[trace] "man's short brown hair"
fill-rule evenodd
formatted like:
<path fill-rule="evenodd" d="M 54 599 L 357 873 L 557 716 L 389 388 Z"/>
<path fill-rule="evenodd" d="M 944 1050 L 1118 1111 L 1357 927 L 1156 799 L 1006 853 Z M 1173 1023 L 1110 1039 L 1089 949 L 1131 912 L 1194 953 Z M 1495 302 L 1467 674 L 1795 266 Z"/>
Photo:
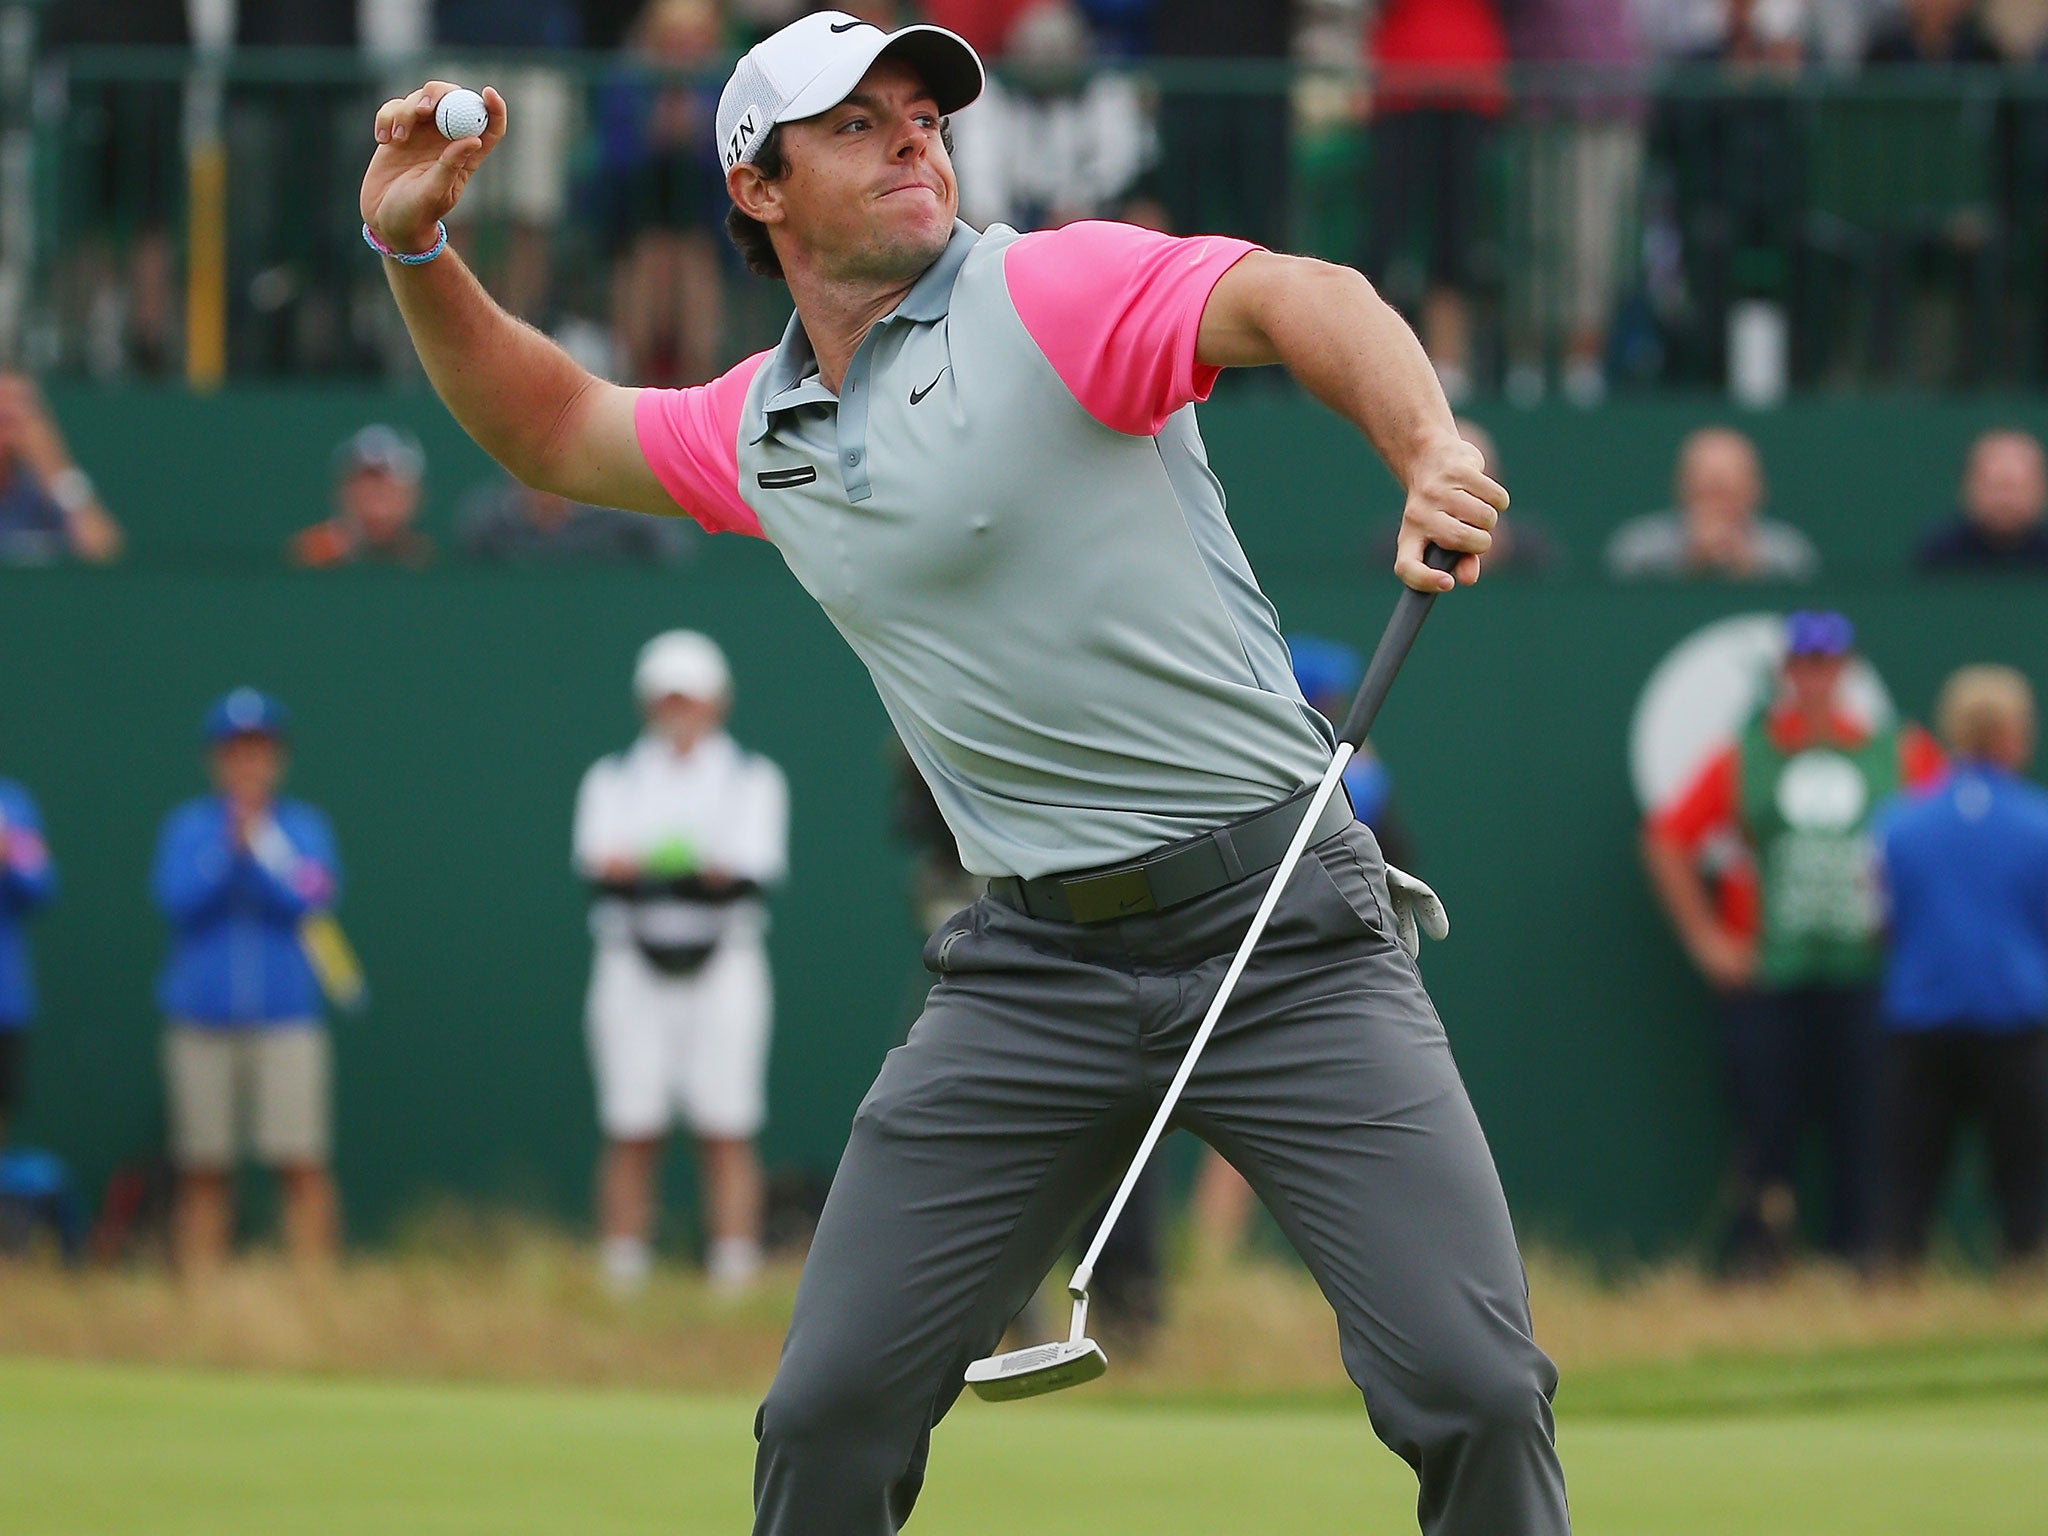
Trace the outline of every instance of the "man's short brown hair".
<path fill-rule="evenodd" d="M 746 214 L 735 203 L 726 214 L 726 231 L 748 269 L 757 275 L 777 280 L 787 280 L 779 258 L 775 251 L 766 225 Z M 776 124 L 763 140 L 751 162 L 766 181 L 779 181 L 789 174 L 790 166 L 784 154 L 781 133 L 782 125 Z M 941 141 L 950 158 L 954 144 L 949 118 L 941 120 Z"/>

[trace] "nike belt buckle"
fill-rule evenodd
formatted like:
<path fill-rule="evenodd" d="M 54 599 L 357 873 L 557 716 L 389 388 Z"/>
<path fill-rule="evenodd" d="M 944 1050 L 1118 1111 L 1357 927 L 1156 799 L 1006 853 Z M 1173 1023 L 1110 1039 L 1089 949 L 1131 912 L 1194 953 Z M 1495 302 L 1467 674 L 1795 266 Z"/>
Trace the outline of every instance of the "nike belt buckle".
<path fill-rule="evenodd" d="M 1111 920 L 1159 910 L 1147 871 L 1140 867 L 1060 882 L 1060 887 L 1068 902 L 1072 921 L 1084 924 Z"/>

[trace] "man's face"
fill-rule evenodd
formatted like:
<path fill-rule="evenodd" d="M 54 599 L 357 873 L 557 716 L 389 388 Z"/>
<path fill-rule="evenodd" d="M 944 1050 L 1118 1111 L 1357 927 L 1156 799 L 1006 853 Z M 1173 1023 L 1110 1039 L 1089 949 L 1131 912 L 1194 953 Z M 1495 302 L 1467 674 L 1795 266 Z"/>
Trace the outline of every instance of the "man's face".
<path fill-rule="evenodd" d="M 284 753 L 281 743 L 274 737 L 261 733 L 242 733 L 228 738 L 214 746 L 211 755 L 211 770 L 216 787 L 229 799 L 241 805 L 259 805 L 268 802 L 274 795 L 283 777 Z"/>
<path fill-rule="evenodd" d="M 1823 717 L 1833 710 L 1840 685 L 1847 666 L 1847 656 L 1806 654 L 1789 656 L 1784 663 L 1784 675 L 1791 702 L 1795 710 L 1810 717 Z"/>
<path fill-rule="evenodd" d="M 2048 504 L 2048 464 L 2044 464 L 2042 449 L 2031 439 L 2017 434 L 2001 434 L 1980 440 L 1971 453 L 1964 485 L 1965 509 L 1969 520 L 1995 537 L 2015 537 L 2041 521 Z"/>
<path fill-rule="evenodd" d="M 776 230 L 787 268 L 793 256 L 823 277 L 845 281 L 893 283 L 912 281 L 942 254 L 950 240 L 958 205 L 957 180 L 941 139 L 941 119 L 935 102 L 917 72 L 901 60 L 879 59 L 845 100 L 820 116 L 785 125 L 781 131 L 788 174 L 774 183 L 750 177 L 764 203 L 745 209 Z M 736 192 L 749 178 L 749 167 L 737 167 L 731 177 Z"/>
<path fill-rule="evenodd" d="M 680 752 L 685 752 L 720 726 L 725 718 L 728 704 L 722 699 L 705 700 L 680 694 L 667 694 L 653 700 L 646 705 L 645 712 L 649 726 Z"/>
<path fill-rule="evenodd" d="M 1711 542 L 1745 535 L 1762 500 L 1762 477 L 1754 453 L 1740 437 L 1716 435 L 1699 439 L 1689 446 L 1680 474 L 1679 493 L 1687 527 L 1704 540 Z"/>
<path fill-rule="evenodd" d="M 356 522 L 371 543 L 383 543 L 395 538 L 413 521 L 419 503 L 419 487 L 415 481 L 378 466 L 364 466 L 353 471 L 339 484 L 337 498 L 343 513 Z"/>

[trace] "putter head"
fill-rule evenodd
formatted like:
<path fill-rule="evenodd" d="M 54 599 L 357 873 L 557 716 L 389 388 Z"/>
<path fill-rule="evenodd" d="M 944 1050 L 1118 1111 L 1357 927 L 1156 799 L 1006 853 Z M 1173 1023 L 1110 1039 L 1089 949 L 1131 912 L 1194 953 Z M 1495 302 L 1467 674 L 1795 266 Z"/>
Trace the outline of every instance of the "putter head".
<path fill-rule="evenodd" d="M 1107 1371 L 1107 1358 L 1098 1343 L 1085 1337 L 1019 1349 L 973 1361 L 965 1373 L 966 1384 L 986 1401 L 1006 1401 L 1050 1393 L 1097 1379 Z"/>

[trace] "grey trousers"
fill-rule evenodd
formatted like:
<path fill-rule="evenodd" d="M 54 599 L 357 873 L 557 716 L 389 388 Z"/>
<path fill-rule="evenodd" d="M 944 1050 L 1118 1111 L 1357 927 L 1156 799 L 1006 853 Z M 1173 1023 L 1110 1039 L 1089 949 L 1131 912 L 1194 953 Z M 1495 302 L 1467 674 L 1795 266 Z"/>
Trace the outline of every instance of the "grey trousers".
<path fill-rule="evenodd" d="M 1167 912 L 1088 927 L 1035 920 L 986 897 L 934 933 L 923 958 L 939 979 L 906 1042 L 890 1054 L 857 1114 L 800 1285 L 780 1367 L 757 1417 L 756 1536 L 881 1536 L 902 1527 L 921 1488 L 931 1431 L 961 1391 L 966 1364 L 988 1352 L 1125 1168 L 1271 878 L 1260 875 Z M 1419 1525 L 1432 1536 L 1562 1536 L 1570 1528 L 1550 1406 L 1557 1374 L 1531 1338 L 1525 1278 L 1493 1162 L 1416 969 L 1392 940 L 1383 866 L 1370 832 L 1356 824 L 1305 855 L 1191 1080 L 1177 1118 L 1224 1154 L 1255 1186 L 1337 1313 L 1343 1359 L 1379 1437 L 1417 1471 Z"/>

